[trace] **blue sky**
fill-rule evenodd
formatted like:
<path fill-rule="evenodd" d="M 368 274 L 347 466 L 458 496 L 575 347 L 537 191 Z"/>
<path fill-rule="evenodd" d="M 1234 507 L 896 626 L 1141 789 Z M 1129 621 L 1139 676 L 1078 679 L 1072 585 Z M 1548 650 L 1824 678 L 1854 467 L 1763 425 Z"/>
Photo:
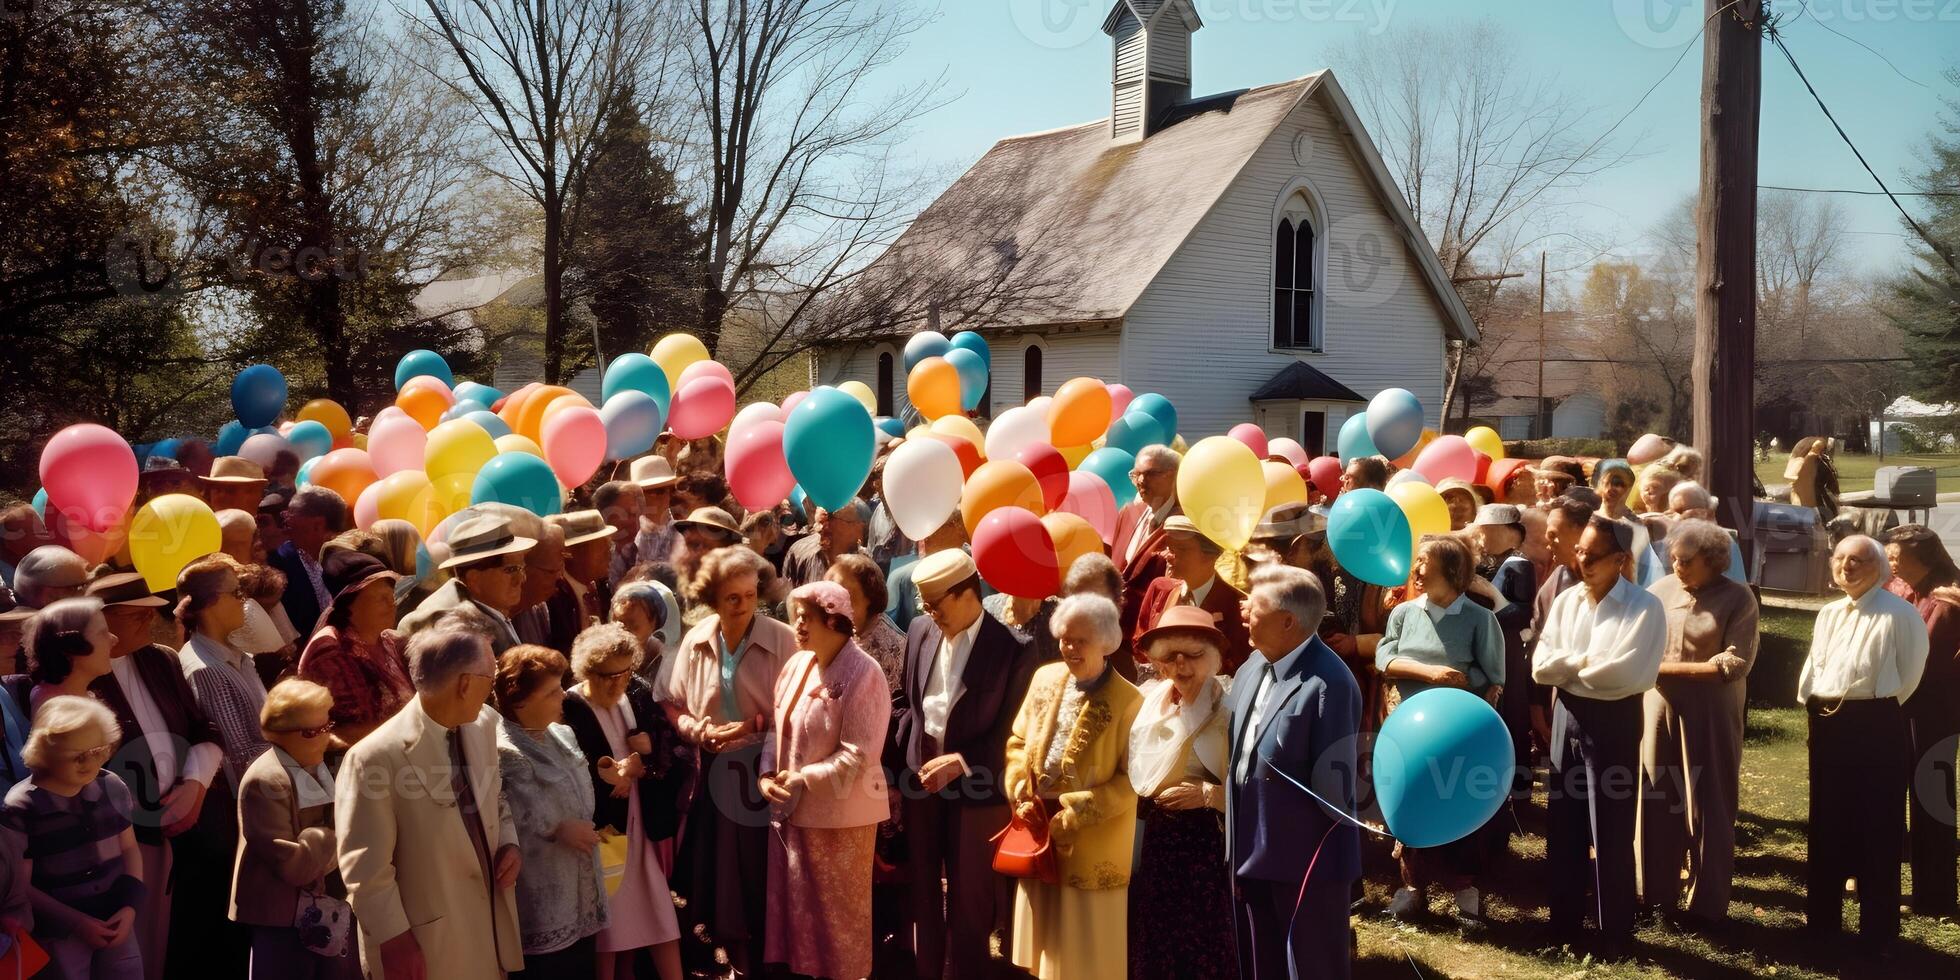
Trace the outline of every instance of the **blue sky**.
<path fill-rule="evenodd" d="M 1435 0 L 1195 0 L 1206 26 L 1194 38 L 1194 90 L 1201 94 L 1271 83 L 1328 67 L 1328 52 L 1340 40 L 1403 25 L 1445 25 L 1482 15 L 1516 38 L 1520 59 L 1533 73 L 1555 76 L 1595 108 L 1601 129 L 1630 109 L 1682 54 L 1703 17 L 1701 0 L 1607 0 L 1470 3 Z M 911 149 L 927 161 L 962 170 L 1001 137 L 1104 118 L 1108 108 L 1109 40 L 1098 29 L 1113 0 L 922 0 L 939 14 L 886 71 L 895 85 L 944 71 L 954 101 L 918 122 Z M 1809 15 L 1798 17 L 1795 2 L 1779 3 L 1787 43 L 1841 123 L 1894 191 L 1901 190 L 1945 97 L 1960 96 L 1941 76 L 1946 67 L 1960 61 L 1960 0 L 1809 0 Z M 1698 178 L 1699 40 L 1677 68 L 1614 135 L 1636 146 L 1644 156 L 1585 185 L 1570 213 L 1586 234 L 1637 253 L 1654 218 L 1694 190 Z M 1765 47 L 1760 183 L 1808 187 L 1876 189 L 1775 49 Z M 1881 275 L 1906 257 L 1898 216 L 1886 198 L 1833 195 L 1846 212 L 1852 268 Z M 1880 57 L 1824 29 L 1824 24 L 1874 49 L 1922 86 L 1902 77 Z"/>

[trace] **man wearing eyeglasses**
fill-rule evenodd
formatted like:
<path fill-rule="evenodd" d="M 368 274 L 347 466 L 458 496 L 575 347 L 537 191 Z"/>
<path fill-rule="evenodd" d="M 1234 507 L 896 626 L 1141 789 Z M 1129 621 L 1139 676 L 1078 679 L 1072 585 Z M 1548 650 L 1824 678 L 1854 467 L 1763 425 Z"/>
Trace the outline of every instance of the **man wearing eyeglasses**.
<path fill-rule="evenodd" d="M 1177 475 L 1182 456 L 1165 445 L 1147 446 L 1137 454 L 1130 476 L 1137 495 L 1135 500 L 1118 512 L 1111 554 L 1123 582 L 1122 627 L 1126 636 L 1133 635 L 1146 590 L 1151 583 L 1166 574 L 1166 562 L 1162 553 L 1165 522 L 1171 517 L 1181 513 L 1176 495 Z"/>
<path fill-rule="evenodd" d="M 401 632 L 408 637 L 433 626 L 446 614 L 461 608 L 474 608 L 487 623 L 483 635 L 496 655 L 521 642 L 510 617 L 522 606 L 527 569 L 526 557 L 538 540 L 515 535 L 508 517 L 488 513 L 457 523 L 447 538 L 453 555 L 439 567 L 452 572 L 452 578 L 401 621 Z"/>

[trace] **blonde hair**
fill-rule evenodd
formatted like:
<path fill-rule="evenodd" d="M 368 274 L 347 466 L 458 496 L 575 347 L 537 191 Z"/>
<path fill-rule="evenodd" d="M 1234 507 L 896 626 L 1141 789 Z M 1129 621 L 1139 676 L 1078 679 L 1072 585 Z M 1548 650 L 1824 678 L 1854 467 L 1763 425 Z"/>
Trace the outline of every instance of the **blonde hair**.
<path fill-rule="evenodd" d="M 691 601 L 712 605 L 717 591 L 728 579 L 751 572 L 757 575 L 758 596 L 769 596 L 775 584 L 776 574 L 773 568 L 766 560 L 744 545 L 731 545 L 710 551 L 703 559 L 689 587 Z"/>
<path fill-rule="evenodd" d="M 92 726 L 100 729 L 109 743 L 120 742 L 122 731 L 112 711 L 100 702 L 88 697 L 69 695 L 60 695 L 48 699 L 34 715 L 32 731 L 20 754 L 23 762 L 36 769 L 49 765 L 50 742 L 84 730 Z"/>
<path fill-rule="evenodd" d="M 330 690 L 317 683 L 294 677 L 280 681 L 269 690 L 260 714 L 261 731 L 267 734 L 292 730 L 292 724 L 296 717 L 309 710 L 331 711 L 334 701 Z"/>
<path fill-rule="evenodd" d="M 618 623 L 607 623 L 587 628 L 578 635 L 572 645 L 571 667 L 574 678 L 584 682 L 598 666 L 621 657 L 629 658 L 632 670 L 637 671 L 643 649 L 630 631 Z"/>

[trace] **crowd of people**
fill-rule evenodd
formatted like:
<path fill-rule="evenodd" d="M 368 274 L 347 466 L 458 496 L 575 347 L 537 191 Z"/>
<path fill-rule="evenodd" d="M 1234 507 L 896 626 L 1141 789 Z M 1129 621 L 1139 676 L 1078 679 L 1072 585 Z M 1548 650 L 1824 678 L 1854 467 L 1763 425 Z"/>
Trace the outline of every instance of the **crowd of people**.
<path fill-rule="evenodd" d="M 1643 914 L 1713 931 L 1729 916 L 1748 676 L 1758 650 L 1757 603 L 1687 447 L 1637 469 L 1622 460 L 1506 462 L 1486 485 L 1443 481 L 1453 530 L 1417 541 L 1406 584 L 1369 585 L 1335 559 L 1321 496 L 1268 513 L 1243 551 L 1225 552 L 1179 507 L 1175 450 L 1139 452 L 1109 551 L 1076 560 L 1052 598 L 996 595 L 976 569 L 960 514 L 915 542 L 892 520 L 880 467 L 848 506 L 745 513 L 730 499 L 715 440 L 671 443 L 592 481 L 554 517 L 480 504 L 433 542 L 401 520 L 352 529 L 347 501 L 236 457 L 151 461 L 138 497 L 195 492 L 219 512 L 223 549 L 190 563 L 163 595 L 115 561 L 94 568 L 48 539 L 31 507 L 0 513 L 5 799 L 0 811 L 0 928 L 45 952 L 50 976 L 303 978 L 803 976 L 1282 979 L 1348 976 L 1363 866 L 1396 868 L 1390 915 L 1480 927 L 1489 870 L 1509 855 L 1512 815 L 1441 847 L 1407 847 L 1388 838 L 1371 798 L 1370 737 L 1401 703 L 1432 687 L 1461 688 L 1489 701 L 1513 737 L 1512 801 L 1528 799 L 1540 765 L 1549 778 L 1545 894 L 1556 939 L 1624 952 Z M 1954 736 L 1960 732 L 1960 572 L 1934 534 L 1912 525 L 1839 543 L 1830 564 L 1842 596 L 1822 610 L 1798 688 L 1810 722 L 1809 926 L 1836 931 L 1847 878 L 1857 880 L 1860 935 L 1879 953 L 1898 934 L 1899 857 L 1909 846 L 1915 907 L 1942 915 L 1955 909 Z M 1387 487 L 1394 464 L 1369 456 L 1348 463 L 1341 489 Z"/>

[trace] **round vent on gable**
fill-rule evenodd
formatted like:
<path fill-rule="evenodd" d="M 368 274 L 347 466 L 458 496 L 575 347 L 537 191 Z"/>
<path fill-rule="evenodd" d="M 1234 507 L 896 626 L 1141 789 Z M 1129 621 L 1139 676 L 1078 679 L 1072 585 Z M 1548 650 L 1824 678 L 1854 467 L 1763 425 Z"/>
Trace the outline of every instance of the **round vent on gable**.
<path fill-rule="evenodd" d="M 1293 143 L 1292 152 L 1297 165 L 1306 166 L 1312 158 L 1314 149 L 1314 141 L 1312 136 L 1309 132 L 1303 131 L 1296 136 Z"/>

